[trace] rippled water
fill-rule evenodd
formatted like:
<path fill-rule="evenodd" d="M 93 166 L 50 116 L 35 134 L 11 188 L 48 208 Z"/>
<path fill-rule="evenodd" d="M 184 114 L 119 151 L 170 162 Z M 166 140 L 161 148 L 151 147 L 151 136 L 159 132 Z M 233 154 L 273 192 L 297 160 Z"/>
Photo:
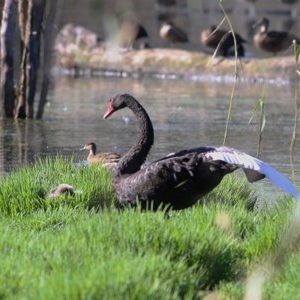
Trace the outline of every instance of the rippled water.
<path fill-rule="evenodd" d="M 229 101 L 232 88 L 231 84 L 218 84 L 172 80 L 145 79 L 85 78 L 76 79 L 70 78 L 57 78 L 48 103 L 43 120 L 39 121 L 34 120 L 18 121 L 7 120 L 0 123 L 0 172 L 5 175 L 12 168 L 31 163 L 35 156 L 43 156 L 61 154 L 67 156 L 75 155 L 75 161 L 83 161 L 87 154 L 78 150 L 87 142 L 94 141 L 102 151 L 116 151 L 124 154 L 133 143 L 137 134 L 137 128 L 135 120 L 131 112 L 127 109 L 120 111 L 107 120 L 102 120 L 109 98 L 117 92 L 124 91 L 131 93 L 142 103 L 148 112 L 154 124 L 155 134 L 155 143 L 148 160 L 153 160 L 176 150 L 203 145 L 221 145 L 223 141 Z M 290 178 L 293 177 L 293 167 L 295 172 L 295 182 L 300 187 L 300 149 L 299 134 L 294 153 L 294 165 L 291 164 L 289 150 L 294 122 L 294 89 L 292 85 L 275 86 L 271 85 L 267 86 L 239 83 L 236 88 L 233 107 L 226 144 L 244 151 L 255 156 L 258 146 L 259 116 L 255 117 L 252 123 L 248 124 L 250 118 L 259 98 L 263 97 L 265 91 L 266 128 L 263 134 L 261 158 L 274 166 Z M 265 183 L 256 186 L 264 188 Z"/>

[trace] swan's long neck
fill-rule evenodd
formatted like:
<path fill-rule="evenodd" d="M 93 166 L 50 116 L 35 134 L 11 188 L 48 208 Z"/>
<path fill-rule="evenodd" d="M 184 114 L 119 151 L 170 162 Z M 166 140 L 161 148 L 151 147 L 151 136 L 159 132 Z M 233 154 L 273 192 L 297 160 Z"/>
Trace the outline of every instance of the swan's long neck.
<path fill-rule="evenodd" d="M 152 123 L 147 113 L 143 107 L 133 98 L 126 103 L 128 108 L 132 110 L 134 114 L 137 119 L 139 126 L 139 135 L 133 147 L 122 157 L 118 163 L 118 167 L 119 171 L 122 175 L 127 174 L 132 174 L 138 171 L 143 163 L 144 163 L 149 152 L 154 142 L 154 133 Z"/>

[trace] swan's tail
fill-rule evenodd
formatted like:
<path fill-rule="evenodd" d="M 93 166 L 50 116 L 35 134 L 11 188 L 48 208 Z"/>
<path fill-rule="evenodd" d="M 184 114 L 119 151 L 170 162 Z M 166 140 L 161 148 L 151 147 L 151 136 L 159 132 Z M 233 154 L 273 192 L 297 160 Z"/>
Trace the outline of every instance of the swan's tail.
<path fill-rule="evenodd" d="M 296 199 L 300 202 L 300 193 L 287 177 L 286 177 L 274 168 L 268 164 L 260 160 L 245 153 L 239 152 L 233 149 L 225 147 L 220 147 L 215 149 L 215 151 L 206 153 L 205 156 L 210 157 L 214 160 L 221 160 L 226 162 L 237 166 L 243 168 L 248 180 L 251 182 L 254 182 L 261 179 L 265 177 L 268 178 L 271 183 L 280 188 L 286 192 L 290 194 Z"/>

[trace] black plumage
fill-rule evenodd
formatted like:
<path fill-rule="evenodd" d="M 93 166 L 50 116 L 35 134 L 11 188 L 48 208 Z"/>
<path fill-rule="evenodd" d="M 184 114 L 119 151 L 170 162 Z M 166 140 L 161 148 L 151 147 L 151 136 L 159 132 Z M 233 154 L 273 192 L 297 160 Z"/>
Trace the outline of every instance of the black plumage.
<path fill-rule="evenodd" d="M 223 30 L 214 25 L 213 25 L 208 28 L 202 31 L 200 35 L 200 40 L 203 45 L 214 50 L 218 48 L 219 54 L 226 57 L 234 55 L 234 49 L 235 45 L 233 35 L 230 31 Z M 245 50 L 243 46 L 247 41 L 242 38 L 238 33 L 234 33 L 236 41 L 237 55 L 242 58 L 245 54 Z"/>

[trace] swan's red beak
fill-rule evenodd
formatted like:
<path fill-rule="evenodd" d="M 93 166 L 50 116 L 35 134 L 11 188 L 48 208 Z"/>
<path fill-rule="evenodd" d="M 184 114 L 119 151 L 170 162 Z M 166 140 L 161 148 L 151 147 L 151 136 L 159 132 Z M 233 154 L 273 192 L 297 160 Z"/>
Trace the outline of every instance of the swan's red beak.
<path fill-rule="evenodd" d="M 110 100 L 108 104 L 107 110 L 106 111 L 104 115 L 103 114 L 103 119 L 107 119 L 110 115 L 114 113 L 115 110 L 114 109 L 112 105 L 112 100 Z"/>

